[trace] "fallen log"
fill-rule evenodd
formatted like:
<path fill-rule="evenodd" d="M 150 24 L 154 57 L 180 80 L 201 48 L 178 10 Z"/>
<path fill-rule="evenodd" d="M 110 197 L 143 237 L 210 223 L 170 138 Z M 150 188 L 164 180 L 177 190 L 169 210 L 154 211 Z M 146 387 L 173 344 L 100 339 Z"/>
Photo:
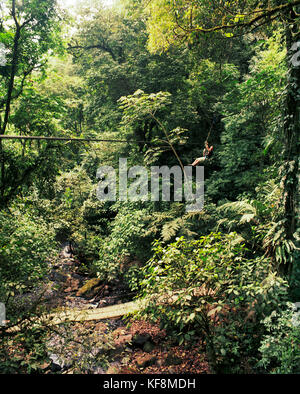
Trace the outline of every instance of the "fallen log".
<path fill-rule="evenodd" d="M 55 326 L 64 322 L 81 321 L 85 321 L 100 320 L 120 317 L 134 312 L 138 311 L 140 307 L 138 302 L 129 302 L 127 303 L 114 305 L 97 309 L 68 309 L 64 311 L 49 314 L 45 316 L 45 319 Z"/>
<path fill-rule="evenodd" d="M 108 319 L 121 317 L 137 311 L 141 308 L 141 304 L 136 301 L 110 306 L 97 309 L 77 309 L 79 308 L 66 309 L 58 312 L 54 312 L 49 314 L 45 314 L 35 319 L 25 320 L 20 324 L 10 328 L 8 328 L 7 332 L 17 332 L 26 327 L 31 327 L 40 325 L 49 326 L 58 325 L 63 323 L 87 321 Z"/>

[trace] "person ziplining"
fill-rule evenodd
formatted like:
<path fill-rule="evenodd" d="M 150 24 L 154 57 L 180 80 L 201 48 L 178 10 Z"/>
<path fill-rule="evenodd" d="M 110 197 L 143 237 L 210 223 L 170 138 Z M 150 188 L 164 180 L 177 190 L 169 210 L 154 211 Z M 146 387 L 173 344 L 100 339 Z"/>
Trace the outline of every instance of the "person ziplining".
<path fill-rule="evenodd" d="M 203 156 L 199 158 L 196 159 L 191 165 L 191 166 L 195 166 L 194 167 L 200 164 L 205 162 L 207 160 L 211 158 L 213 154 L 213 146 L 209 146 L 208 141 L 205 141 L 205 147 L 203 151 Z"/>
<path fill-rule="evenodd" d="M 210 147 L 208 142 L 209 140 L 214 127 L 216 124 L 216 117 L 217 116 L 213 115 L 212 123 L 207 136 L 204 145 L 206 146 L 205 147 L 203 151 L 203 156 L 195 159 L 195 161 L 191 164 L 189 165 L 195 167 L 199 165 L 199 164 L 203 164 L 212 157 L 214 147 L 211 145 Z"/>

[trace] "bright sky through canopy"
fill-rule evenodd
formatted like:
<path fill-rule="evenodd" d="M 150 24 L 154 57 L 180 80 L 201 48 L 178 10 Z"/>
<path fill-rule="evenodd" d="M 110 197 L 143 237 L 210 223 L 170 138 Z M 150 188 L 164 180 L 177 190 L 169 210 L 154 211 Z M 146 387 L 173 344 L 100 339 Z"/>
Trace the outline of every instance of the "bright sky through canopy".
<path fill-rule="evenodd" d="M 79 1 L 80 0 L 58 0 L 61 5 L 65 8 L 72 7 L 76 5 Z M 111 6 L 116 1 L 114 0 L 102 0 L 102 3 L 106 6 Z"/>

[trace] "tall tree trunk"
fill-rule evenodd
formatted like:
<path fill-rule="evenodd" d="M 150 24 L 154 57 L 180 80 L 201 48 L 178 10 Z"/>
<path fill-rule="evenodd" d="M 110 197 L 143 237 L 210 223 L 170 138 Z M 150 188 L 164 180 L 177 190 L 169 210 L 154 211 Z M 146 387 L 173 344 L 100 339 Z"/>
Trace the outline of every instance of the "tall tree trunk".
<path fill-rule="evenodd" d="M 1 130 L 1 134 L 5 134 L 6 129 L 10 112 L 10 108 L 14 86 L 15 77 L 17 72 L 18 64 L 19 47 L 19 43 L 21 35 L 21 27 L 16 17 L 16 4 L 15 0 L 13 0 L 12 5 L 12 15 L 14 19 L 16 31 L 15 30 L 14 41 L 11 69 L 6 98 L 5 110 L 3 124 Z"/>
<path fill-rule="evenodd" d="M 8 83 L 7 93 L 5 103 L 5 109 L 3 123 L 0 128 L 0 133 L 5 134 L 9 118 L 12 95 L 14 87 L 15 76 L 16 76 L 18 65 L 19 43 L 21 35 L 21 27 L 18 22 L 16 18 L 16 4 L 15 0 L 13 0 L 12 5 L 12 15 L 14 19 L 16 29 L 14 38 L 14 42 L 12 60 L 10 75 Z M 0 168 L 1 172 L 0 181 L 1 182 L 0 187 L 0 198 L 3 199 L 5 188 L 5 162 L 3 146 L 2 139 L 0 142 Z"/>
<path fill-rule="evenodd" d="M 286 37 L 288 68 L 288 83 L 286 95 L 286 104 L 284 124 L 284 135 L 285 141 L 283 155 L 284 163 L 281 169 L 283 187 L 284 191 L 283 201 L 284 205 L 285 221 L 286 238 L 295 242 L 294 236 L 297 226 L 297 200 L 299 161 L 298 162 L 299 146 L 300 124 L 300 68 L 299 61 L 300 55 L 297 57 L 297 51 L 300 51 L 300 32 L 296 20 L 296 15 L 292 9 L 287 15 Z M 287 274 L 291 272 L 292 264 L 292 255 L 283 270 Z"/>

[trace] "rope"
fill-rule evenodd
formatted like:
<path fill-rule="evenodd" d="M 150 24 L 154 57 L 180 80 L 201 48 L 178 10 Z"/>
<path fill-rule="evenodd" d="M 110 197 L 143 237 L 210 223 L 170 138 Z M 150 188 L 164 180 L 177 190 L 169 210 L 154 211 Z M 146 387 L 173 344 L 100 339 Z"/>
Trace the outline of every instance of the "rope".
<path fill-rule="evenodd" d="M 214 122 L 212 122 L 209 132 L 207 136 L 206 140 L 208 143 L 208 140 L 211 134 L 213 128 Z"/>
<path fill-rule="evenodd" d="M 0 135 L 0 139 L 3 140 L 32 140 L 59 141 L 63 141 L 80 142 L 78 143 L 85 142 L 101 142 L 122 143 L 144 143 L 150 145 L 155 145 L 150 143 L 148 142 L 150 141 L 140 140 L 141 141 L 135 140 L 129 140 L 109 139 L 105 139 L 87 138 L 83 138 L 61 137 L 57 137 L 35 136 L 18 136 L 4 135 Z M 166 141 L 160 140 L 163 142 L 167 143 Z"/>
<path fill-rule="evenodd" d="M 156 143 L 151 143 L 145 140 L 134 140 L 108 139 L 86 138 L 59 137 L 37 136 L 20 136 L 4 135 L 0 135 L 0 140 L 35 140 L 42 141 L 40 140 L 51 141 L 76 142 L 81 143 L 85 142 L 92 143 L 102 142 L 117 143 L 133 144 L 142 143 L 152 146 L 170 147 L 169 141 L 161 140 L 157 141 L 166 144 L 164 145 L 160 145 Z M 199 146 L 199 143 L 188 143 L 188 145 L 192 145 Z"/>

